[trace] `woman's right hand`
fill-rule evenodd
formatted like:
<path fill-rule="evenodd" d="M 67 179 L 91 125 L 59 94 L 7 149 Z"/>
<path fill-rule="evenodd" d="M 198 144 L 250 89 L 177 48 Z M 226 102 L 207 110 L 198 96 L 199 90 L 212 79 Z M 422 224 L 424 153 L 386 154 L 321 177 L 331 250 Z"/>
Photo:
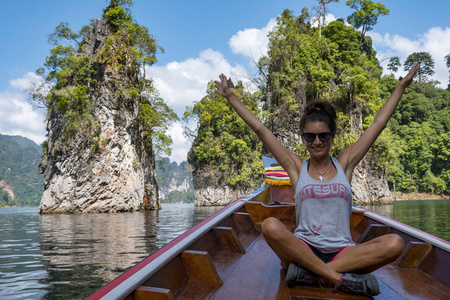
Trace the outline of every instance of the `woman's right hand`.
<path fill-rule="evenodd" d="M 226 98 L 233 94 L 233 93 L 229 87 L 228 85 L 227 78 L 224 74 L 220 74 L 222 75 L 219 75 L 220 81 L 214 81 L 216 89 L 216 93 Z"/>

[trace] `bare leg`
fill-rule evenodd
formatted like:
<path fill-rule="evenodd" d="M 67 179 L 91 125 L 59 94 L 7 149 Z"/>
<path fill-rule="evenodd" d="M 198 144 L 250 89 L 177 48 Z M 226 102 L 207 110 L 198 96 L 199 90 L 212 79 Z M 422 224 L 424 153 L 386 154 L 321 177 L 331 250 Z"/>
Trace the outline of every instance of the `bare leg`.
<path fill-rule="evenodd" d="M 402 238 L 395 234 L 387 234 L 389 235 L 384 235 L 364 243 L 356 245 L 343 250 L 333 261 L 327 264 L 329 266 L 339 273 L 350 272 L 364 274 L 369 273 L 383 266 L 396 260 L 404 251 L 405 244 Z"/>
<path fill-rule="evenodd" d="M 383 266 L 396 260 L 403 252 L 405 245 L 403 239 L 399 236 L 394 234 L 390 234 L 379 237 L 367 242 L 345 249 L 331 262 L 326 264 L 315 255 L 308 247 L 308 246 L 297 237 L 283 224 L 277 218 L 268 218 L 262 224 L 262 231 L 267 243 L 280 259 L 286 269 L 290 263 L 296 263 L 320 276 L 329 280 L 334 284 L 338 282 L 342 273 L 348 272 L 364 274 L 369 273 Z"/>
<path fill-rule="evenodd" d="M 277 255 L 280 259 L 284 267 L 287 268 L 290 263 L 297 263 L 316 274 L 329 280 L 335 284 L 339 281 L 341 274 L 337 272 L 330 266 L 322 261 L 308 248 L 308 246 L 292 233 L 288 229 L 285 225 L 281 223 L 278 219 L 272 217 L 265 220 L 262 224 L 262 231 L 267 243 Z"/>

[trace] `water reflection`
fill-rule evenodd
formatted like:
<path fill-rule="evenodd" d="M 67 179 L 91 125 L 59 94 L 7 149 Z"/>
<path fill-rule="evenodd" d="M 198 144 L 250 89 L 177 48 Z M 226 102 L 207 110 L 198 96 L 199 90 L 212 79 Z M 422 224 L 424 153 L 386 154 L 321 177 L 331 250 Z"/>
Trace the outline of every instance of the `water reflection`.
<path fill-rule="evenodd" d="M 365 207 L 373 211 L 381 214 L 398 221 L 419 229 L 448 241 L 450 241 L 450 231 L 447 229 L 450 228 L 450 200 L 415 200 L 413 201 L 397 201 L 389 205 L 370 205 Z"/>
<path fill-rule="evenodd" d="M 157 250 L 156 242 L 157 238 L 156 222 L 158 212 L 154 211 L 136 213 L 102 214 L 60 215 L 42 215 L 41 226 L 41 244 L 42 260 L 49 276 L 48 280 L 52 287 L 49 293 L 45 295 L 45 299 L 52 299 L 65 295 L 65 297 L 75 298 L 80 295 L 87 296 L 94 286 L 98 286 L 115 278 L 120 273 L 141 260 L 148 254 Z"/>
<path fill-rule="evenodd" d="M 51 215 L 39 215 L 37 208 L 0 209 L 0 293 L 3 299 L 83 299 L 114 278 L 219 209 L 221 207 L 195 207 L 191 204 L 166 204 L 161 211 L 152 211 L 132 213 L 103 214 Z"/>
<path fill-rule="evenodd" d="M 40 218 L 37 208 L 30 209 L 16 208 L 0 209 L 0 293 L 2 299 L 38 299 L 45 295 L 48 285 L 42 282 L 47 279 L 47 272 L 43 269 L 43 265 L 41 261 L 42 254 L 39 247 L 40 243 Z"/>

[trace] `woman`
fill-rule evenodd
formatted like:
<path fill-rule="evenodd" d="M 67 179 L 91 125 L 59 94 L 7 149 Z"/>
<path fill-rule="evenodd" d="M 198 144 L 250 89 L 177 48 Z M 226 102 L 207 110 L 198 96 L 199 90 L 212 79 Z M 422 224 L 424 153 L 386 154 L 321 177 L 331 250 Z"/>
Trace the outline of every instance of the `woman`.
<path fill-rule="evenodd" d="M 344 150 L 335 158 L 330 157 L 331 144 L 336 132 L 336 112 L 329 102 L 313 102 L 308 105 L 300 123 L 303 140 L 311 157 L 307 162 L 284 147 L 276 138 L 238 98 L 228 87 L 227 79 L 222 73 L 219 77 L 221 81 L 215 81 L 216 92 L 227 99 L 231 105 L 241 117 L 253 130 L 288 174 L 295 190 L 297 226 L 294 234 L 276 218 L 267 218 L 262 225 L 262 232 L 268 244 L 280 259 L 283 267 L 287 268 L 286 279 L 287 286 L 316 284 L 322 277 L 335 285 L 335 290 L 339 289 L 347 292 L 371 296 L 379 294 L 379 287 L 376 278 L 369 273 L 395 260 L 404 252 L 404 241 L 400 236 L 393 234 L 384 235 L 367 242 L 356 245 L 352 242 L 349 227 L 349 220 L 351 212 L 351 189 L 350 184 L 353 171 L 386 126 L 400 100 L 405 88 L 409 86 L 419 67 L 417 62 L 407 75 L 402 79 L 389 98 L 377 114 L 372 124 L 357 141 Z"/>

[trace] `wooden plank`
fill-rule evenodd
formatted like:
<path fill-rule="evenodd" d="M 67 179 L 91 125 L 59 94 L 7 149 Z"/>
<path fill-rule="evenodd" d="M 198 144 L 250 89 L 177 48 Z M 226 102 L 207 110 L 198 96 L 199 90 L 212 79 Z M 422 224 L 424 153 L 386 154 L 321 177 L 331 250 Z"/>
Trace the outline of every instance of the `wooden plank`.
<path fill-rule="evenodd" d="M 266 218 L 270 217 L 274 217 L 278 219 L 287 226 L 296 226 L 295 205 L 273 205 L 267 206 L 257 202 L 246 202 L 245 207 L 248 212 L 251 216 L 256 225 L 260 225 Z"/>
<path fill-rule="evenodd" d="M 429 244 L 420 242 L 412 242 L 408 244 L 407 248 L 397 262 L 395 266 L 399 268 L 408 268 L 417 269 L 429 254 L 433 246 Z"/>
<path fill-rule="evenodd" d="M 254 234 L 259 235 L 259 233 L 256 228 L 254 222 L 249 213 L 247 213 L 237 212 L 233 214 L 233 217 L 239 228 L 241 232 L 250 233 Z"/>
<path fill-rule="evenodd" d="M 177 298 L 177 296 L 185 287 L 189 281 L 188 275 L 179 255 L 178 255 L 159 270 L 148 279 L 141 285 L 145 286 L 163 288 L 171 290 L 174 298 Z"/>
<path fill-rule="evenodd" d="M 340 291 L 333 293 L 333 288 L 331 287 L 325 288 L 305 286 L 297 286 L 289 288 L 292 299 L 339 299 L 362 300 L 372 299 L 365 296 L 351 294 Z"/>
<path fill-rule="evenodd" d="M 358 224 L 364 219 L 364 212 L 362 211 L 352 211 L 351 217 L 350 220 L 350 230 L 351 230 L 355 229 Z"/>
<path fill-rule="evenodd" d="M 250 300 L 259 299 L 263 300 L 270 299 L 281 299 L 285 300 L 290 299 L 288 290 L 284 282 L 280 282 L 280 260 L 270 248 L 267 244 L 262 236 L 259 236 L 253 245 L 244 256 L 241 257 L 237 265 L 233 271 L 228 277 L 223 286 L 214 294 L 214 299 L 246 299 Z"/>
<path fill-rule="evenodd" d="M 361 236 L 356 243 L 358 244 L 369 241 L 375 238 L 389 233 L 393 230 L 388 226 L 380 224 L 370 224 L 365 231 Z"/>
<path fill-rule="evenodd" d="M 362 235 L 370 224 L 370 220 L 366 217 L 364 217 L 355 227 L 355 228 L 351 230 L 352 240 L 356 243 L 358 240 Z"/>
<path fill-rule="evenodd" d="M 406 299 L 431 299 L 435 300 L 442 299 L 449 299 L 450 291 L 450 287 L 441 282 L 433 277 L 418 269 L 406 269 L 396 268 L 391 265 L 388 265 L 373 272 L 379 280 L 381 280 L 392 289 L 396 291 L 400 295 Z"/>
<path fill-rule="evenodd" d="M 236 234 L 234 230 L 230 227 L 214 227 L 213 231 L 220 244 L 220 245 L 224 250 L 229 251 L 242 253 L 246 253 Z"/>
<path fill-rule="evenodd" d="M 217 255 L 213 258 L 211 258 L 211 260 L 219 275 L 219 277 L 223 280 L 221 281 L 226 281 L 230 273 L 233 271 L 239 260 L 242 256 L 243 254 L 236 252 L 222 251 Z"/>
<path fill-rule="evenodd" d="M 181 258 L 185 267 L 190 280 L 196 282 L 202 283 L 215 286 L 220 286 L 223 284 L 221 279 L 217 271 L 211 261 L 207 252 L 204 251 L 186 250 L 181 253 Z"/>
<path fill-rule="evenodd" d="M 213 299 L 214 297 L 214 293 L 221 287 L 217 286 L 209 285 L 197 282 L 190 282 L 187 286 L 182 292 L 176 299 L 191 300 L 209 299 Z"/>
<path fill-rule="evenodd" d="M 206 251 L 211 258 L 213 258 L 219 253 L 223 250 L 222 249 L 218 240 L 216 236 L 212 230 L 206 233 L 202 236 L 196 241 L 184 250 L 189 250 Z"/>
<path fill-rule="evenodd" d="M 248 200 L 250 201 L 254 201 L 264 203 L 266 204 L 270 202 L 271 200 L 271 196 L 270 187 L 265 187 L 263 191 L 254 197 Z"/>
<path fill-rule="evenodd" d="M 448 286 L 450 286 L 450 253 L 436 247 L 433 248 L 430 252 L 426 258 L 422 263 L 419 268 L 420 269 L 434 277 L 437 278 Z"/>
<path fill-rule="evenodd" d="M 138 288 L 137 288 L 134 293 L 134 300 L 145 300 L 149 299 L 156 300 L 172 300 L 174 299 L 170 290 L 166 289 L 151 287 L 142 286 Z"/>

